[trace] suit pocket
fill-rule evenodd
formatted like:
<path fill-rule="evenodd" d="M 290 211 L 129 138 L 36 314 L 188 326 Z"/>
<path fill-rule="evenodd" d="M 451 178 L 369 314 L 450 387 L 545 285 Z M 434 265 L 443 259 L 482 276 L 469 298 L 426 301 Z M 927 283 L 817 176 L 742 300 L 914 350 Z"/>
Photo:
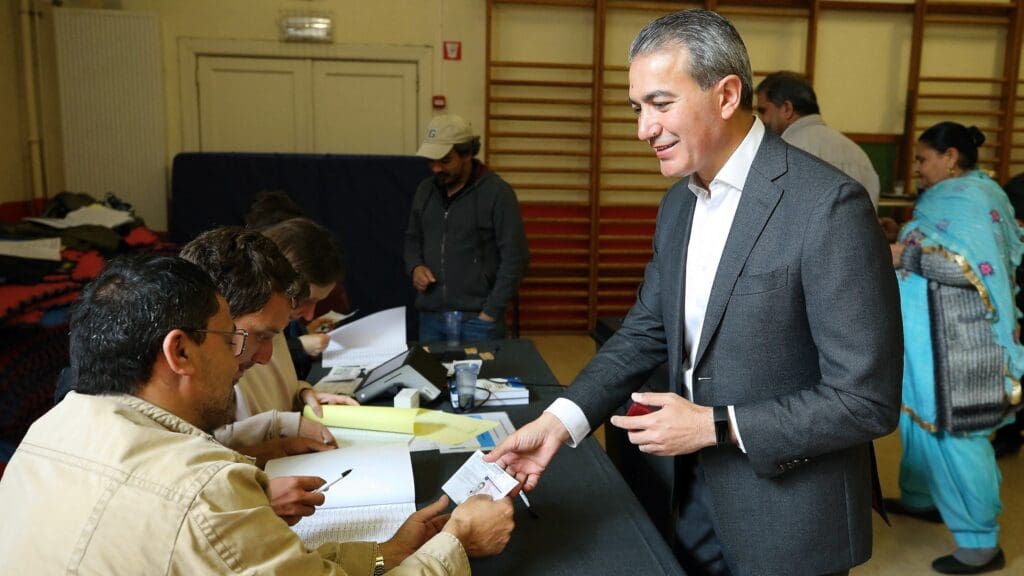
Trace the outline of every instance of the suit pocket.
<path fill-rule="evenodd" d="M 742 275 L 738 277 L 733 292 L 734 295 L 747 295 L 768 292 L 786 286 L 788 278 L 788 267 L 784 267 L 764 274 Z"/>

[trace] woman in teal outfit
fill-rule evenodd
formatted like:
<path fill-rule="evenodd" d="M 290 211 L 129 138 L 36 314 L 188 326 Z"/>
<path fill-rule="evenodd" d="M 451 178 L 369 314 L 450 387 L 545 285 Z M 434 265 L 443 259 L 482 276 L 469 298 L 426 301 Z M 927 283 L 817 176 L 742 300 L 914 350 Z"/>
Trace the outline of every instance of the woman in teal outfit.
<path fill-rule="evenodd" d="M 955 553 L 934 560 L 932 568 L 941 573 L 974 574 L 1002 568 L 1006 563 L 998 543 L 1001 477 L 988 436 L 996 428 L 1010 420 L 1006 417 L 1021 401 L 1020 375 L 1024 372 L 1024 350 L 1018 342 L 1015 273 L 1024 249 L 1011 205 L 1000 187 L 976 167 L 979 148 L 985 137 L 977 128 L 943 121 L 922 133 L 915 150 L 915 171 L 924 190 L 915 206 L 914 217 L 901 232 L 899 242 L 893 245 L 893 260 L 898 270 L 904 331 L 905 357 L 902 413 L 900 423 L 903 452 L 900 471 L 901 500 L 887 501 L 887 508 L 894 512 L 946 523 L 957 544 Z"/>

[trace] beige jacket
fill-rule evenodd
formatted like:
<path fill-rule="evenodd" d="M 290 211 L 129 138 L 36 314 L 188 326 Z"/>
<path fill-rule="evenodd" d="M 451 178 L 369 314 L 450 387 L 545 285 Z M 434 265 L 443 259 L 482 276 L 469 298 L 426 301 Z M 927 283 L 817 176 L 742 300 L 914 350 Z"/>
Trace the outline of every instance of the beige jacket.
<path fill-rule="evenodd" d="M 255 365 L 247 369 L 235 387 L 238 400 L 236 420 L 241 420 L 255 414 L 275 410 L 284 412 L 301 409 L 303 405 L 298 396 L 299 392 L 312 386 L 306 382 L 298 380 L 285 335 L 279 332 L 273 339 L 273 352 L 270 361 L 264 365 Z"/>
<path fill-rule="evenodd" d="M 0 507 L 5 517 L 0 526 L 0 558 L 6 573 L 27 575 L 60 574 L 348 574 L 371 575 L 377 547 L 374 543 L 328 544 L 310 552 L 269 506 L 267 477 L 247 458 L 220 445 L 214 438 L 174 415 L 133 396 L 92 396 L 73 393 L 32 425 L 0 480 Z M 457 539 L 442 532 L 388 574 L 469 574 L 468 558 Z"/>
<path fill-rule="evenodd" d="M 811 114 L 800 118 L 786 129 L 781 136 L 783 140 L 831 164 L 864 186 L 877 211 L 880 192 L 880 179 L 870 159 L 862 148 L 842 133 L 826 125 L 820 114 Z"/>

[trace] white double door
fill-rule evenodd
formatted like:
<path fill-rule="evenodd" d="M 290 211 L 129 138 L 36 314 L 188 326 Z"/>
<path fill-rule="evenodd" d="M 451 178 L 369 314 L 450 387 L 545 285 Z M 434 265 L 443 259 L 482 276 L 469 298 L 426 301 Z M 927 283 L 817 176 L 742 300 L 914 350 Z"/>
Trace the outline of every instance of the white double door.
<path fill-rule="evenodd" d="M 418 142 L 417 104 L 418 100 L 417 64 L 413 62 L 294 59 L 284 58 L 201 56 L 197 62 L 200 150 L 206 152 L 273 152 L 414 155 Z"/>

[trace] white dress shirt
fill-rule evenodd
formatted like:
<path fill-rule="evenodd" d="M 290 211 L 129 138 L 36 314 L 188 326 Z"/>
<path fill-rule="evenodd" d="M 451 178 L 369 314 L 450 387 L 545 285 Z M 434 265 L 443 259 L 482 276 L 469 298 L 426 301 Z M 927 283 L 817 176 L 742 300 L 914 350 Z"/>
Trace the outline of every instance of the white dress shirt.
<path fill-rule="evenodd" d="M 697 179 L 691 176 L 688 187 L 697 196 L 687 250 L 684 310 L 685 334 L 684 341 L 686 361 L 683 383 L 685 396 L 692 401 L 693 366 L 712 286 L 742 193 L 742 189 L 766 130 L 760 119 L 755 118 L 752 126 L 743 140 L 706 188 L 697 183 Z M 580 407 L 567 398 L 558 398 L 545 410 L 559 419 L 569 432 L 571 438 L 569 444 L 574 447 L 592 431 Z M 741 449 L 743 445 L 736 422 L 733 406 L 729 406 L 730 425 Z"/>

